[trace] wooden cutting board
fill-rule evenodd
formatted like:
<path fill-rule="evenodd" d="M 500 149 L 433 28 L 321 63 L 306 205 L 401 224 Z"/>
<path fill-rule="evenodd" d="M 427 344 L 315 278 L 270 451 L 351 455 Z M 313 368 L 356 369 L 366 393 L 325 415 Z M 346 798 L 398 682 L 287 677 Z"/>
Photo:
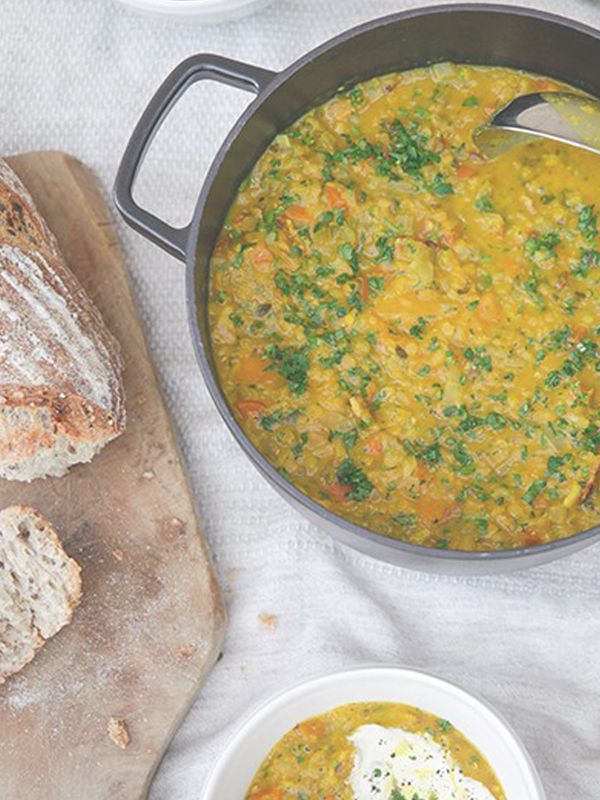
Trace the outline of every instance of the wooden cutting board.
<path fill-rule="evenodd" d="M 71 156 L 56 152 L 37 152 L 7 159 L 30 191 L 58 240 L 69 264 L 100 309 L 109 328 L 120 341 L 124 356 L 128 420 L 126 433 L 106 447 L 92 463 L 74 467 L 64 478 L 40 480 L 28 484 L 0 481 L 0 508 L 13 503 L 29 503 L 55 523 L 67 551 L 81 564 L 84 595 L 71 624 L 45 645 L 31 664 L 0 687 L 0 799 L 6 800 L 132 800 L 145 797 L 155 768 L 218 655 L 224 628 L 223 607 L 174 436 L 133 301 L 112 217 L 91 171 Z M 123 750 L 107 736 L 109 718 L 123 719 L 132 740 Z"/>

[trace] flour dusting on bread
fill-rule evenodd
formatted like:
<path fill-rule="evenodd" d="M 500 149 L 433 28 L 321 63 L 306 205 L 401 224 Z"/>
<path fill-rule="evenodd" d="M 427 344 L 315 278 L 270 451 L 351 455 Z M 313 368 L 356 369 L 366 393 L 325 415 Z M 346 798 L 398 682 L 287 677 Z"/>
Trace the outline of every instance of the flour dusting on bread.
<path fill-rule="evenodd" d="M 105 325 L 97 309 L 67 266 L 54 237 L 37 211 L 30 196 L 10 167 L 0 159 L 0 477 L 21 480 L 64 474 L 71 465 L 91 459 L 106 443 L 120 434 L 125 428 L 124 396 L 121 376 L 122 368 L 119 346 Z"/>

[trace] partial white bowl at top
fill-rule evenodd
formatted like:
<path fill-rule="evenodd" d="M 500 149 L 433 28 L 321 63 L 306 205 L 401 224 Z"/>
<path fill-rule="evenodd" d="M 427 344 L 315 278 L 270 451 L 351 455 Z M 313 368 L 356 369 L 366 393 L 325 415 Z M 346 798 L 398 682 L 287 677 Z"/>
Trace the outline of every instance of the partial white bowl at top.
<path fill-rule="evenodd" d="M 123 4 L 142 12 L 167 19 L 182 22 L 202 22 L 211 23 L 238 19 L 252 13 L 269 4 L 272 0 L 117 0 Z"/>
<path fill-rule="evenodd" d="M 240 727 L 216 763 L 205 784 L 201 800 L 243 800 L 256 771 L 269 751 L 287 731 L 304 719 L 327 711 L 339 705 L 357 702 L 392 702 L 412 705 L 448 720 L 476 746 L 492 766 L 503 787 L 508 800 L 545 800 L 545 794 L 535 767 L 521 742 L 505 721 L 483 701 L 476 698 L 457 686 L 427 673 L 396 666 L 368 666 L 330 674 L 308 680 L 273 697 L 257 709 Z"/>

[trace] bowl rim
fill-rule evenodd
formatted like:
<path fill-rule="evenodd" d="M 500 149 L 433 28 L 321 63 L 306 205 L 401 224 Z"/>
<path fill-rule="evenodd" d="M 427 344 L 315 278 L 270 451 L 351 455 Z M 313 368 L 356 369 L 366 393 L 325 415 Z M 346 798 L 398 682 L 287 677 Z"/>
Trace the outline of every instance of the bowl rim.
<path fill-rule="evenodd" d="M 205 384 L 222 419 L 238 444 L 255 467 L 279 493 L 293 505 L 298 505 L 310 514 L 311 521 L 317 519 L 328 526 L 328 534 L 349 547 L 390 563 L 400 563 L 397 557 L 407 556 L 407 567 L 411 558 L 431 563 L 437 561 L 449 564 L 482 564 L 486 562 L 505 563 L 529 557 L 541 560 L 548 552 L 558 557 L 562 552 L 592 544 L 600 538 L 600 524 L 563 538 L 543 543 L 500 550 L 489 551 L 444 549 L 415 544 L 381 534 L 337 514 L 314 500 L 281 475 L 269 460 L 255 447 L 236 419 L 214 373 L 203 342 L 198 319 L 200 308 L 197 298 L 198 262 L 196 244 L 209 192 L 232 144 L 248 122 L 271 95 L 301 68 L 338 45 L 381 26 L 422 16 L 458 13 L 498 14 L 531 18 L 582 33 L 596 39 L 600 48 L 600 30 L 560 15 L 533 8 L 492 3 L 468 2 L 464 3 L 446 3 L 409 9 L 372 19 L 342 31 L 302 55 L 280 71 L 273 73 L 273 79 L 263 88 L 246 108 L 228 133 L 213 160 L 202 185 L 189 229 L 186 251 L 186 284 L 188 323 L 191 331 L 194 350 Z"/>
<path fill-rule="evenodd" d="M 268 0 L 117 0 L 123 5 L 153 13 L 184 17 L 192 15 L 210 14 L 221 11 L 235 11 L 256 5 L 264 4 Z"/>
<path fill-rule="evenodd" d="M 237 749 L 267 717 L 280 712 L 285 706 L 318 688 L 362 676 L 376 679 L 384 674 L 401 682 L 403 678 L 417 679 L 432 687 L 436 688 L 470 706 L 481 718 L 482 724 L 495 725 L 497 734 L 504 737 L 514 748 L 520 760 L 520 767 L 535 789 L 537 795 L 527 800 L 546 800 L 545 789 L 533 760 L 519 736 L 505 717 L 488 702 L 476 693 L 468 691 L 459 684 L 426 670 L 405 665 L 390 663 L 366 663 L 346 668 L 316 673 L 272 694 L 251 706 L 242 720 L 235 728 L 226 745 L 209 771 L 201 787 L 200 800 L 216 800 L 219 796 L 220 781 Z M 344 704 L 331 705 L 332 709 Z M 494 770 L 495 765 L 489 762 Z"/>

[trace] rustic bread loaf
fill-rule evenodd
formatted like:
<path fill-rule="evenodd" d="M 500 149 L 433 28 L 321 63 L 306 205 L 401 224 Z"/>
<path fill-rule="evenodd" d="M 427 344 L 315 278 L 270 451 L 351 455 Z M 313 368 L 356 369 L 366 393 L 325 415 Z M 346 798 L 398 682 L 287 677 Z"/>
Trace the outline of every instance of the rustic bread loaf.
<path fill-rule="evenodd" d="M 34 657 L 36 650 L 70 621 L 73 609 L 79 601 L 81 593 L 80 569 L 77 563 L 66 555 L 53 527 L 41 514 L 26 506 L 12 506 L 0 512 L 0 685 L 10 675 L 18 671 Z"/>
<path fill-rule="evenodd" d="M 121 374 L 122 366 L 118 344 L 106 327 L 98 311 L 67 266 L 54 237 L 37 211 L 28 192 L 8 165 L 0 159 L 0 477 L 26 481 L 51 475 L 60 477 L 73 464 L 90 460 L 104 445 L 125 430 L 125 410 Z"/>

